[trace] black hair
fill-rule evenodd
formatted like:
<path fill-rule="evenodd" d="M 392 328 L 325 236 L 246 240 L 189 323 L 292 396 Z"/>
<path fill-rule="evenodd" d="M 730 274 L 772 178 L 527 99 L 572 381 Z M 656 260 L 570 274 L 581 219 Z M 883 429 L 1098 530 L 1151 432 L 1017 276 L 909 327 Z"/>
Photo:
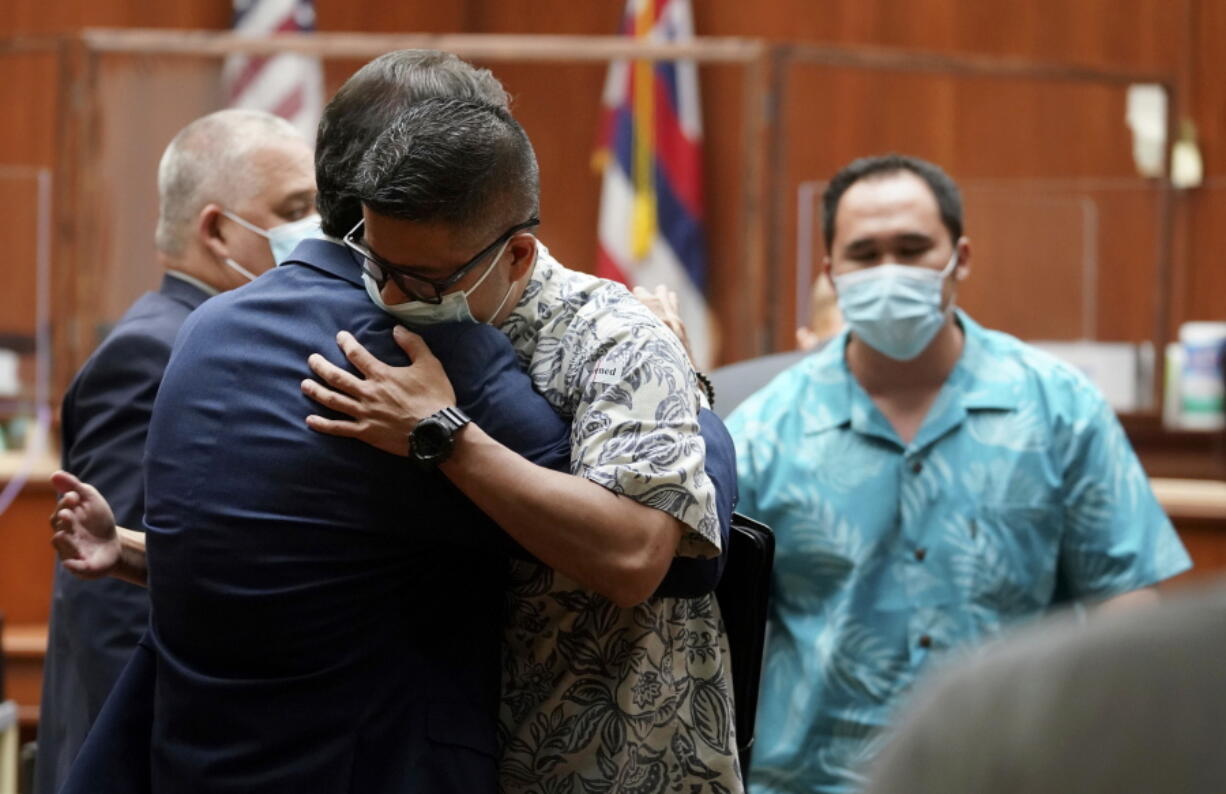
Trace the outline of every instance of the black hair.
<path fill-rule="evenodd" d="M 839 171 L 829 182 L 823 195 L 823 235 L 827 251 L 831 251 L 838 205 L 841 198 L 852 185 L 865 179 L 887 176 L 901 172 L 913 173 L 925 182 L 935 197 L 943 224 L 949 232 L 954 243 L 962 237 L 963 228 L 961 195 L 956 183 L 937 165 L 915 157 L 892 153 L 856 159 Z"/>
<path fill-rule="evenodd" d="M 438 221 L 468 228 L 480 234 L 527 220 L 537 214 L 539 203 L 539 174 L 535 155 L 525 132 L 504 108 L 470 100 L 435 98 L 412 104 L 397 114 L 364 154 L 355 174 L 353 192 L 363 205 L 382 215 L 409 221 Z"/>
<path fill-rule="evenodd" d="M 373 142 L 408 105 L 435 97 L 448 97 L 474 100 L 505 108 L 509 105 L 508 96 L 497 79 L 487 70 L 474 67 L 450 53 L 433 50 L 399 50 L 377 57 L 350 77 L 324 109 L 318 129 L 315 157 L 318 208 L 323 232 L 336 237 L 344 235 L 362 218 L 361 205 L 352 190 L 354 176 L 363 157 Z"/>

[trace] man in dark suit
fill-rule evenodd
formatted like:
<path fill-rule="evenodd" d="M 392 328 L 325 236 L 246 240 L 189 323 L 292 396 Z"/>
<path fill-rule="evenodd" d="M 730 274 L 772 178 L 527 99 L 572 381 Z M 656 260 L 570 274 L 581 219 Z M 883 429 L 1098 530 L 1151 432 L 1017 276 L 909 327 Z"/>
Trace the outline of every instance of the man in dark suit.
<path fill-rule="evenodd" d="M 211 295 L 244 284 L 249 276 L 272 267 L 274 257 L 261 231 L 297 220 L 313 211 L 314 188 L 310 149 L 293 127 L 268 114 L 252 111 L 224 111 L 201 118 L 184 128 L 168 146 L 159 169 L 160 218 L 156 236 L 158 259 L 165 272 L 159 291 L 145 294 L 132 306 L 78 373 L 65 397 L 62 410 L 63 468 L 98 485 L 107 495 L 121 524 L 139 527 L 144 510 L 144 489 L 141 465 L 149 419 L 174 338 L 187 316 Z M 82 581 L 57 565 L 41 706 L 36 791 L 45 794 L 57 791 L 112 686 L 145 629 L 149 615 L 146 591 L 117 579 Z"/>
<path fill-rule="evenodd" d="M 309 355 L 332 344 L 337 328 L 347 328 L 394 360 L 407 361 L 392 340 L 393 319 L 372 304 L 361 286 L 361 267 L 346 250 L 324 240 L 302 242 L 289 262 L 242 290 L 218 297 L 199 309 L 184 326 L 155 404 L 146 457 L 148 556 L 153 614 L 148 642 L 157 660 L 152 753 L 153 791 L 268 792 L 494 791 L 497 666 L 508 543 L 503 534 L 440 475 L 416 469 L 407 459 L 354 442 L 313 433 L 302 421 L 312 406 L 299 389 Z M 459 404 L 517 449 L 535 450 L 560 440 L 555 458 L 566 461 L 565 426 L 544 401 L 534 397 L 507 344 L 492 327 L 474 325 L 444 333 L 470 371 L 458 390 Z"/>

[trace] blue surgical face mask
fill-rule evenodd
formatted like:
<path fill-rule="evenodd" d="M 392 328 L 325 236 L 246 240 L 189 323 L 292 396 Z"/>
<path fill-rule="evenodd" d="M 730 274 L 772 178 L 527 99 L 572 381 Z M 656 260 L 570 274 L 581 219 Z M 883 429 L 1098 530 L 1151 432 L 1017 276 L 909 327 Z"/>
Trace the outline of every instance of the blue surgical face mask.
<path fill-rule="evenodd" d="M 509 238 L 497 251 L 486 270 L 473 286 L 466 290 L 459 290 L 443 295 L 439 304 L 418 300 L 413 300 L 397 304 L 388 304 L 383 301 L 377 282 L 364 271 L 362 276 L 368 295 L 377 306 L 403 323 L 412 326 L 427 326 L 450 322 L 477 323 L 468 302 L 468 296 L 475 292 L 494 269 L 509 244 Z M 498 316 L 514 288 L 513 283 L 508 286 L 506 294 L 487 322 Z"/>
<path fill-rule="evenodd" d="M 274 263 L 279 266 L 288 260 L 294 249 L 302 240 L 321 236 L 321 217 L 316 214 L 266 229 L 261 228 L 235 214 L 223 209 L 222 214 L 239 224 L 268 240 Z M 225 263 L 251 280 L 257 277 L 234 260 L 227 258 Z"/>
<path fill-rule="evenodd" d="M 942 289 L 945 279 L 957 265 L 958 255 L 956 247 L 947 266 L 940 271 L 922 267 L 887 263 L 858 270 L 834 277 L 840 310 L 851 331 L 860 339 L 879 352 L 891 358 L 902 361 L 914 359 L 930 344 L 946 321 L 948 307 L 942 307 Z"/>

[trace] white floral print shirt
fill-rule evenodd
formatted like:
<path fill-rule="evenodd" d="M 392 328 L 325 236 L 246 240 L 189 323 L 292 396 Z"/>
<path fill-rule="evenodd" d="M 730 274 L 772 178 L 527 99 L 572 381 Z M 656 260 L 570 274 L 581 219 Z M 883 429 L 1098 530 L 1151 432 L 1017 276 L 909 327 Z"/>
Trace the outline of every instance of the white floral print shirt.
<path fill-rule="evenodd" d="M 634 608 L 621 608 L 547 567 L 533 562 L 512 562 L 502 682 L 500 775 L 503 791 L 516 793 L 630 792 L 740 792 L 728 648 L 715 596 L 692 599 L 654 598 Z M 674 335 L 620 284 L 565 269 L 538 241 L 540 255 L 523 297 L 503 327 L 535 387 L 571 423 L 572 473 L 676 517 L 689 528 L 676 553 L 687 556 L 714 556 L 721 549 L 713 486 L 704 473 L 704 445 L 697 426 L 698 390 L 687 356 Z"/>

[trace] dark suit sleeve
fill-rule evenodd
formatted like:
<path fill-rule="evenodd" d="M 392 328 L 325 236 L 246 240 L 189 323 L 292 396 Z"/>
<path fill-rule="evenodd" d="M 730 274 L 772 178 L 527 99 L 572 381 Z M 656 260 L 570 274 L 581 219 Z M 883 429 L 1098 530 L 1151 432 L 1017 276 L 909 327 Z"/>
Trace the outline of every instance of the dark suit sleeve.
<path fill-rule="evenodd" d="M 530 378 L 519 366 L 514 350 L 506 336 L 491 326 L 483 324 L 449 325 L 421 329 L 421 333 L 431 350 L 440 360 L 455 390 L 458 404 L 484 431 L 499 442 L 540 466 L 560 471 L 568 471 L 570 459 L 570 426 L 533 387 Z"/>
<path fill-rule="evenodd" d="M 443 366 L 455 391 L 457 404 L 485 432 L 500 443 L 538 465 L 557 471 L 569 472 L 570 452 L 570 426 L 533 387 L 530 377 L 520 368 L 515 352 L 506 336 L 492 326 L 481 324 L 445 324 L 416 329 Z M 520 559 L 535 560 L 516 541 L 496 526 L 439 473 L 438 477 L 445 484 L 435 495 L 436 503 L 443 492 L 453 499 L 448 514 L 453 517 L 449 536 L 453 542 L 470 544 L 475 548 L 491 550 L 491 539 L 500 551 Z M 487 527 L 497 530 L 491 536 L 488 530 L 469 534 L 467 527 Z"/>
<path fill-rule="evenodd" d="M 698 597 L 714 591 L 722 575 L 728 556 L 731 519 L 738 497 L 734 444 L 721 419 L 710 410 L 702 409 L 699 415 L 700 430 L 706 446 L 705 472 L 715 485 L 717 514 L 721 532 L 721 553 L 713 558 L 674 557 L 665 578 L 655 593 L 658 597 Z"/>
<path fill-rule="evenodd" d="M 110 694 L 81 749 L 59 794 L 140 794 L 151 791 L 150 760 L 154 694 L 156 679 L 156 664 L 152 651 L 143 644 L 138 644 Z"/>
<path fill-rule="evenodd" d="M 570 425 L 558 416 L 550 404 L 533 389 L 530 378 L 521 370 L 508 339 L 489 325 L 440 325 L 419 331 L 435 355 L 439 358 L 456 391 L 457 402 L 487 434 L 540 466 L 568 472 L 570 457 Z M 676 556 L 656 595 L 670 597 L 697 597 L 714 591 L 726 562 L 731 518 L 737 499 L 734 444 L 722 421 L 713 412 L 703 409 L 699 415 L 700 430 L 706 446 L 706 474 L 714 481 L 723 552 L 710 560 Z M 532 559 L 522 548 L 512 543 L 511 552 L 514 556 Z"/>
<path fill-rule="evenodd" d="M 95 486 L 108 500 L 120 525 L 140 528 L 144 510 L 144 490 L 141 469 L 149 423 L 155 398 L 170 354 L 170 341 L 134 334 L 108 340 L 74 388 L 71 421 L 74 432 L 71 443 L 64 451 L 64 465 L 69 471 Z"/>
<path fill-rule="evenodd" d="M 62 782 L 85 737 L 148 622 L 148 595 L 144 589 L 115 579 L 80 581 L 57 564 L 43 686 L 36 791 L 54 791 Z M 173 315 L 166 315 L 164 324 L 143 321 L 137 329 L 121 330 L 105 340 L 76 378 L 63 404 L 63 467 L 98 488 L 109 501 L 121 526 L 143 527 L 144 499 L 142 464 L 150 418 L 177 324 Z"/>

